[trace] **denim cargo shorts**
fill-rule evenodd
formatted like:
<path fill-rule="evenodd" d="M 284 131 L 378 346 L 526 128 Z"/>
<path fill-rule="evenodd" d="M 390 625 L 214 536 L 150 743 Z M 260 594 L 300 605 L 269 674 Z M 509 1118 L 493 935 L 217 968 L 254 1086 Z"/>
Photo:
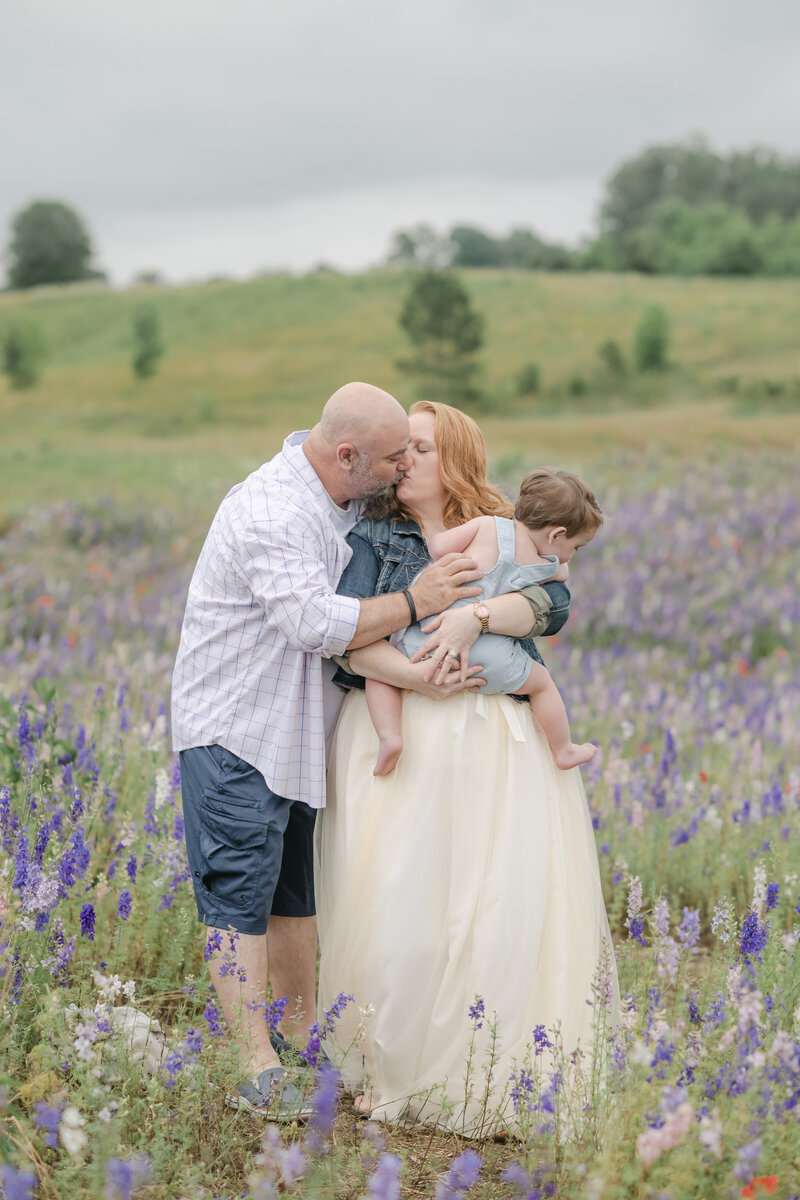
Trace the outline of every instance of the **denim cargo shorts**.
<path fill-rule="evenodd" d="M 234 753 L 217 744 L 180 751 L 181 781 L 187 853 L 199 919 L 205 924 L 225 929 L 231 926 L 241 933 L 256 935 L 265 933 L 270 915 L 301 917 L 314 915 L 313 858 L 313 834 L 316 812 L 304 803 L 277 796 L 266 783 L 262 774 Z"/>

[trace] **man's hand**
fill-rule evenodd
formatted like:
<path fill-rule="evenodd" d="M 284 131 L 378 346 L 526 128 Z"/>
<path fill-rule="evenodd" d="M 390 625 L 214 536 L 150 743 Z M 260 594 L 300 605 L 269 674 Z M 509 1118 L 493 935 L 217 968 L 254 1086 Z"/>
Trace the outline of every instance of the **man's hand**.
<path fill-rule="evenodd" d="M 404 688 L 414 691 L 433 699 L 445 699 L 463 691 L 474 691 L 486 684 L 486 680 L 479 675 L 481 667 L 476 665 L 468 668 L 466 680 L 462 680 L 459 671 L 452 671 L 447 674 L 441 684 L 430 682 L 426 677 L 429 664 L 425 662 L 415 664 L 408 661 L 407 666 L 407 677 L 402 684 Z"/>
<path fill-rule="evenodd" d="M 431 635 L 410 660 L 413 664 L 425 660 L 426 670 L 423 677 L 428 682 L 432 681 L 438 685 L 442 684 L 449 673 L 457 671 L 462 681 L 467 680 L 471 648 L 481 631 L 481 623 L 474 613 L 472 606 L 461 606 L 447 611 L 426 622 L 423 632 Z"/>
<path fill-rule="evenodd" d="M 419 619 L 444 611 L 458 598 L 478 596 L 481 592 L 480 587 L 467 585 L 473 584 L 483 576 L 472 558 L 462 554 L 450 553 L 426 568 L 415 580 L 410 590 Z"/>

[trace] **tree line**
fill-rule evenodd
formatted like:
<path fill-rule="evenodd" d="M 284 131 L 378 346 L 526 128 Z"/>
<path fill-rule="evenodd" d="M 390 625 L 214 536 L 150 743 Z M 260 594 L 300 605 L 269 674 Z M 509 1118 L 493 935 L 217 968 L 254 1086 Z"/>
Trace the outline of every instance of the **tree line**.
<path fill-rule="evenodd" d="M 684 142 L 651 147 L 619 167 L 606 183 L 596 235 L 575 248 L 548 241 L 529 229 L 516 229 L 506 236 L 496 236 L 476 227 L 460 225 L 441 235 L 427 224 L 396 232 L 388 256 L 389 263 L 430 267 L 516 268 L 526 270 L 602 270 L 685 275 L 800 275 L 800 158 L 790 158 L 763 148 L 717 155 L 702 138 Z"/>

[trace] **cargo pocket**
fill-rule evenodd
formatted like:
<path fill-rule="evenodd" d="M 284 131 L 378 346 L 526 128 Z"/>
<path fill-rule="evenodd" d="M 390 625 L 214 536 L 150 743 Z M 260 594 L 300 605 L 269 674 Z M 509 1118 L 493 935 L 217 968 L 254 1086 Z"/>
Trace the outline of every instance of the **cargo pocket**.
<path fill-rule="evenodd" d="M 244 806 L 238 806 L 235 814 L 219 815 L 203 804 L 199 809 L 201 870 L 201 883 L 206 892 L 220 905 L 245 909 L 252 905 L 257 885 L 263 881 L 269 835 L 279 836 L 278 831 L 270 828 L 266 820 L 253 812 L 254 820 L 245 819 L 248 811 Z"/>

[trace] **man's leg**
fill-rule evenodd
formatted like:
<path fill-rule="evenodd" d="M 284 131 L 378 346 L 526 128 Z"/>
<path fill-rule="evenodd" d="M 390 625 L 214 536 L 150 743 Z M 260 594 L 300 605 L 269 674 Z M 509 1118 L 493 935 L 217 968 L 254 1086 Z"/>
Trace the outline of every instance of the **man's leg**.
<path fill-rule="evenodd" d="M 266 999 L 266 983 L 268 971 L 267 940 L 265 935 L 239 934 L 235 942 L 235 968 L 230 972 L 230 962 L 220 950 L 209 959 L 209 969 L 216 994 L 231 1035 L 240 1047 L 244 1074 L 250 1076 L 259 1074 L 263 1070 L 280 1066 L 278 1058 L 271 1044 L 263 1006 Z M 229 936 L 226 931 L 223 935 L 223 947 L 227 944 Z"/>
<path fill-rule="evenodd" d="M 317 930 L 313 873 L 313 845 L 316 811 L 300 800 L 292 804 L 284 834 L 281 868 L 273 899 L 267 934 L 270 976 L 273 998 L 287 997 L 287 1004 L 280 1032 L 305 1044 L 310 1026 L 316 1019 Z"/>
<path fill-rule="evenodd" d="M 280 1065 L 270 1042 L 263 1006 L 267 995 L 268 965 L 266 929 L 275 886 L 280 873 L 284 830 L 292 804 L 271 792 L 260 773 L 228 750 L 216 745 L 181 751 L 181 775 L 186 845 L 199 916 L 207 927 L 203 935 L 215 950 L 209 957 L 210 974 L 230 1033 L 241 1050 L 243 1066 L 250 1076 Z"/>
<path fill-rule="evenodd" d="M 274 999 L 287 996 L 288 1002 L 281 1024 L 283 1035 L 307 1042 L 309 1026 L 316 1020 L 317 917 L 286 917 L 273 914 L 270 918 L 267 934 L 270 982 Z"/>

